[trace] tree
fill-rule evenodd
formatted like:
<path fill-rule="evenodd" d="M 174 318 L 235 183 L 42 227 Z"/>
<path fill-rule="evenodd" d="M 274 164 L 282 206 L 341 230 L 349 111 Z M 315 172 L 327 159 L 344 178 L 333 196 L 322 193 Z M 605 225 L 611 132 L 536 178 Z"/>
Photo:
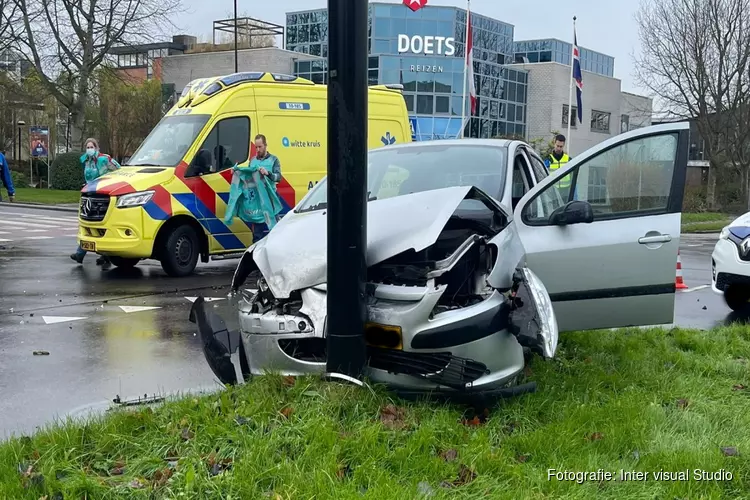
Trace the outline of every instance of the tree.
<path fill-rule="evenodd" d="M 709 206 L 713 207 L 716 177 L 727 164 L 742 173 L 742 191 L 750 207 L 750 87 L 750 0 L 646 0 L 637 15 L 641 45 L 639 56 L 635 57 L 637 81 L 655 95 L 659 103 L 673 118 L 693 120 L 706 143 L 705 151 L 711 162 L 709 173 Z"/>
<path fill-rule="evenodd" d="M 121 161 L 124 157 L 132 154 L 140 143 L 150 132 L 163 116 L 161 83 L 154 80 L 138 83 L 124 81 L 109 69 L 103 68 L 98 71 L 97 115 L 94 120 L 101 147 L 106 152 Z"/>
<path fill-rule="evenodd" d="M 86 108 L 90 101 L 95 72 L 106 60 L 110 51 L 115 45 L 143 43 L 167 26 L 175 26 L 172 22 L 174 15 L 180 8 L 180 0 L 88 0 L 84 1 L 56 0 L 1 0 L 9 3 L 13 8 L 4 8 L 0 25 L 6 26 L 6 38 L 12 47 L 32 64 L 46 89 L 71 113 L 71 138 L 73 145 L 81 142 L 86 120 Z"/>

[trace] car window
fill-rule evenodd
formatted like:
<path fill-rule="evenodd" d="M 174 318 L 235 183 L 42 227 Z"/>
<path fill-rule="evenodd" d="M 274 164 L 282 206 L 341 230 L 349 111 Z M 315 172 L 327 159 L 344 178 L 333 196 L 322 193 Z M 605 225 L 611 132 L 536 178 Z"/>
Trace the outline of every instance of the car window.
<path fill-rule="evenodd" d="M 549 173 L 542 160 L 533 154 L 530 153 L 529 156 L 536 181 L 538 183 L 549 175 Z"/>
<path fill-rule="evenodd" d="M 234 117 L 221 120 L 217 123 L 204 141 L 192 163 L 197 167 L 196 172 L 205 173 L 222 171 L 248 159 L 250 144 L 250 120 L 246 117 Z"/>
<path fill-rule="evenodd" d="M 380 148 L 368 152 L 368 195 L 371 201 L 456 186 L 475 186 L 490 196 L 500 200 L 505 186 L 505 178 L 507 174 L 507 148 L 503 147 L 472 144 L 460 145 L 453 143 L 445 145 L 436 140 L 429 144 L 390 148 Z M 299 206 L 299 212 L 322 209 L 327 206 L 327 192 L 326 179 L 322 179 Z M 467 200 L 465 205 L 473 205 Z"/>
<path fill-rule="evenodd" d="M 522 217 L 525 222 L 532 224 L 546 224 L 550 214 L 570 200 L 588 201 L 592 206 L 596 220 L 641 216 L 646 213 L 652 214 L 667 213 L 678 142 L 678 134 L 673 133 L 632 139 L 627 142 L 619 144 L 584 161 L 563 178 L 542 191 L 535 200 L 524 207 Z"/>

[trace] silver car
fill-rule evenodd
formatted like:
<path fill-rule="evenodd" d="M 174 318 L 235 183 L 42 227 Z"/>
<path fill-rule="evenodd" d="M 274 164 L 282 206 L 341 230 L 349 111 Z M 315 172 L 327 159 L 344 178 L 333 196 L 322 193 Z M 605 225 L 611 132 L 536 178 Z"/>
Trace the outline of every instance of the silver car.
<path fill-rule="evenodd" d="M 370 151 L 368 160 L 367 259 L 367 377 L 406 393 L 499 394 L 514 388 L 525 365 L 525 351 L 552 358 L 557 350 L 558 332 L 671 323 L 673 319 L 676 263 L 687 156 L 687 124 L 681 123 L 648 127 L 614 137 L 575 157 L 568 165 L 549 175 L 541 158 L 525 142 L 498 140 L 452 140 L 405 144 Z M 198 299 L 191 312 L 191 320 L 198 322 L 208 363 L 223 383 L 236 383 L 241 378 L 275 371 L 287 375 L 324 374 L 326 366 L 326 182 L 324 178 L 264 238 L 248 248 L 233 277 L 232 289 L 239 294 L 239 332 L 232 332 Z M 236 352 L 240 366 L 230 360 Z"/>

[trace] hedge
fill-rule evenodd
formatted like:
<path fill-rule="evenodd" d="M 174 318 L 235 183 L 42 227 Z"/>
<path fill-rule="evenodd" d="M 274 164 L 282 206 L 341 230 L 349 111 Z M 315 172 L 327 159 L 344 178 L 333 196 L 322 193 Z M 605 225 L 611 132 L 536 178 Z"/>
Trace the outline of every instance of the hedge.
<path fill-rule="evenodd" d="M 84 171 L 80 162 L 80 153 L 64 153 L 56 156 L 51 168 L 50 177 L 51 175 L 51 188 L 61 190 L 80 190 L 85 182 L 84 175 Z"/>

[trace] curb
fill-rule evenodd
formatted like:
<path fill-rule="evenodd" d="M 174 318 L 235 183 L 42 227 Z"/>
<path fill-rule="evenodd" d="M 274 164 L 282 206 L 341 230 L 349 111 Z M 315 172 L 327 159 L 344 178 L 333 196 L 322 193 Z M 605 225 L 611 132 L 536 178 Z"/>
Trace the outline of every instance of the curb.
<path fill-rule="evenodd" d="M 39 204 L 31 203 L 8 202 L 2 201 L 4 202 L 0 202 L 0 207 L 11 207 L 27 208 L 45 210 L 54 211 L 58 211 L 74 213 L 78 213 L 78 207 L 71 207 L 56 205 Z"/>

